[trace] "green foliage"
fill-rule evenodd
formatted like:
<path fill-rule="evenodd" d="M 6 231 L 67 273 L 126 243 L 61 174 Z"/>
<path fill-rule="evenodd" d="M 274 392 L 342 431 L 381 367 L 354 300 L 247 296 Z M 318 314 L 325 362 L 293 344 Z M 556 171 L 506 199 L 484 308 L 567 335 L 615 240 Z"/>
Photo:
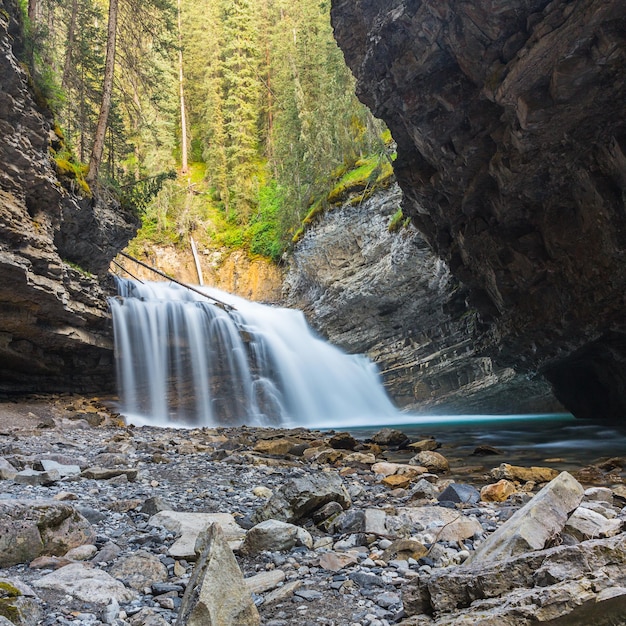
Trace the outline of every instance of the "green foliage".
<path fill-rule="evenodd" d="M 252 219 L 248 230 L 250 241 L 250 252 L 267 257 L 276 262 L 280 261 L 286 246 L 280 235 L 280 214 L 284 200 L 283 191 L 273 180 L 269 185 L 262 188 L 259 193 L 258 212 Z"/>

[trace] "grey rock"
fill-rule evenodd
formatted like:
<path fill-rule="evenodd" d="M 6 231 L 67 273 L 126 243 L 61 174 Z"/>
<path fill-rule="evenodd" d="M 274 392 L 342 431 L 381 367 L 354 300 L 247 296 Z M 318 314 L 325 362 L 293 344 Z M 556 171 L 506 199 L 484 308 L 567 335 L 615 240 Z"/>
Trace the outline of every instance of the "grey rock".
<path fill-rule="evenodd" d="M 318 600 L 322 598 L 322 593 L 316 590 L 299 588 L 293 593 L 298 597 L 302 598 L 309 602 L 314 602 L 312 601 Z"/>
<path fill-rule="evenodd" d="M 109 569 L 109 573 L 114 577 L 133 589 L 140 591 L 147 587 L 151 587 L 155 583 L 167 581 L 168 573 L 166 566 L 162 563 L 158 557 L 144 550 L 138 550 L 138 551 L 126 557 L 117 560 Z"/>
<path fill-rule="evenodd" d="M 407 524 L 419 532 L 426 530 L 436 536 L 438 541 L 458 541 L 472 537 L 483 532 L 480 522 L 473 516 L 464 515 L 462 511 L 455 510 L 438 506 L 425 506 L 423 507 L 398 507 L 397 511 L 399 520 L 406 520 Z"/>
<path fill-rule="evenodd" d="M 460 483 L 451 483 L 436 497 L 440 502 L 445 501 L 450 501 L 455 503 L 474 504 L 480 501 L 480 493 L 476 488 L 471 485 Z"/>
<path fill-rule="evenodd" d="M 310 549 L 313 547 L 313 540 L 309 532 L 295 525 L 275 520 L 266 520 L 256 525 L 248 531 L 240 549 L 241 552 L 249 555 L 256 554 L 264 550 L 271 551 L 287 551 L 298 545 L 305 546 Z"/>
<path fill-rule="evenodd" d="M 484 541 L 470 557 L 467 562 L 482 562 L 510 557 L 532 550 L 542 550 L 547 542 L 561 532 L 571 512 L 575 510 L 582 500 L 584 489 L 569 473 L 563 472 L 546 485 L 525 505 Z"/>
<path fill-rule="evenodd" d="M 264 593 L 275 588 L 285 580 L 285 571 L 278 569 L 274 570 L 266 571 L 244 579 L 246 586 L 251 593 L 258 594 Z"/>
<path fill-rule="evenodd" d="M 379 576 L 375 574 L 369 572 L 363 571 L 357 571 L 349 574 L 349 578 L 361 587 L 370 587 L 375 586 L 380 587 L 384 587 L 384 583 L 383 579 Z"/>
<path fill-rule="evenodd" d="M 40 589 L 50 589 L 63 592 L 85 602 L 90 602 L 107 606 L 113 598 L 119 603 L 127 603 L 135 598 L 136 594 L 106 572 L 97 568 L 89 567 L 81 563 L 74 563 L 61 568 L 49 574 L 34 582 L 34 586 Z"/>
<path fill-rule="evenodd" d="M 325 472 L 288 480 L 275 492 L 267 503 L 259 508 L 252 516 L 252 520 L 255 524 L 268 519 L 273 519 L 293 523 L 308 516 L 321 507 L 331 501 L 337 501 L 345 510 L 351 506 L 351 499 L 339 475 L 333 472 Z"/>
<path fill-rule="evenodd" d="M 81 473 L 81 468 L 77 465 L 65 465 L 57 462 L 53 460 L 46 459 L 42 459 L 40 462 L 42 467 L 44 471 L 49 472 L 55 470 L 59 473 L 62 478 L 78 475 Z"/>
<path fill-rule="evenodd" d="M 208 526 L 206 547 L 200 556 L 187 586 L 176 623 L 177 626 L 256 626 L 261 623 L 259 616 L 236 560 L 219 525 L 215 523 Z"/>
<path fill-rule="evenodd" d="M 12 480 L 18 471 L 10 462 L 3 457 L 0 457 L 0 480 Z"/>
<path fill-rule="evenodd" d="M 571 515 L 565 524 L 564 531 L 582 541 L 589 539 L 608 537 L 618 534 L 622 529 L 623 521 L 619 519 L 608 519 L 603 515 L 588 508 L 580 506 Z"/>
<path fill-rule="evenodd" d="M 57 470 L 43 471 L 39 471 L 28 468 L 17 473 L 13 478 L 14 481 L 19 484 L 34 485 L 41 485 L 45 486 L 53 484 L 57 482 L 61 479 L 61 475 Z"/>
<path fill-rule="evenodd" d="M 214 523 L 219 524 L 228 541 L 238 546 L 240 541 L 244 538 L 245 532 L 236 522 L 233 516 L 227 513 L 204 513 L 169 511 L 165 510 L 158 513 L 151 517 L 148 523 L 153 526 L 165 528 L 179 535 L 177 541 L 169 548 L 168 553 L 171 557 L 191 560 L 195 560 L 198 551 L 202 551 L 202 547 L 196 547 L 196 543 L 199 537 L 208 526 Z"/>
<path fill-rule="evenodd" d="M 400 447 L 406 445 L 409 441 L 408 436 L 403 432 L 399 430 L 390 428 L 383 428 L 372 436 L 372 441 L 380 445 Z"/>

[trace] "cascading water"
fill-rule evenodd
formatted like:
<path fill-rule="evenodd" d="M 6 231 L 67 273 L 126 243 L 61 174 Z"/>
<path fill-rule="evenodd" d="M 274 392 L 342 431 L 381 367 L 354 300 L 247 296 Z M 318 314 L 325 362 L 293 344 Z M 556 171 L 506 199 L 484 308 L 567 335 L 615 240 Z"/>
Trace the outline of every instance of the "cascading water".
<path fill-rule="evenodd" d="M 313 335 L 300 311 L 260 305 L 210 288 L 201 288 L 207 297 L 178 285 L 165 283 L 147 283 L 118 279 L 119 297 L 109 300 L 113 318 L 121 411 L 131 423 L 187 426 L 246 425 L 330 427 L 384 422 L 398 416 L 379 379 L 375 366 L 364 357 L 348 355 Z M 226 307 L 217 306 L 214 299 L 227 303 Z"/>

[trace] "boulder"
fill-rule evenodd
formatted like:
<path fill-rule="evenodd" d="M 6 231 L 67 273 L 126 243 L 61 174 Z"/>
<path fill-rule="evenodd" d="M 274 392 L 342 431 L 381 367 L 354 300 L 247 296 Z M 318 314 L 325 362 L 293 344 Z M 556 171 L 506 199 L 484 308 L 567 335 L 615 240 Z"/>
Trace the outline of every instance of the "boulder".
<path fill-rule="evenodd" d="M 240 569 L 219 524 L 213 522 L 206 531 L 205 547 L 198 559 L 186 588 L 175 626 L 256 626 L 260 624 L 260 618 Z"/>
<path fill-rule="evenodd" d="M 10 462 L 3 457 L 0 457 L 0 480 L 12 480 L 18 471 Z"/>
<path fill-rule="evenodd" d="M 409 441 L 408 436 L 400 430 L 389 428 L 383 428 L 372 437 L 373 442 L 380 445 L 394 447 L 401 447 L 406 445 Z"/>
<path fill-rule="evenodd" d="M 121 604 L 130 602 L 137 597 L 136 593 L 101 569 L 90 567 L 82 563 L 72 563 L 49 574 L 34 582 L 33 586 L 40 589 L 49 589 L 65 593 L 85 602 L 106 605 L 113 599 Z"/>
<path fill-rule="evenodd" d="M 275 439 L 259 440 L 254 447 L 254 451 L 264 454 L 275 455 L 284 455 L 289 453 L 289 452 L 295 444 L 295 440 L 286 438 L 279 438 Z"/>
<path fill-rule="evenodd" d="M 89 522 L 69 504 L 52 500 L 5 499 L 0 501 L 0 567 L 9 567 L 16 564 L 28 562 L 41 555 L 63 555 L 72 548 L 95 541 L 95 534 Z"/>
<path fill-rule="evenodd" d="M 584 489 L 568 472 L 562 472 L 548 484 L 482 543 L 466 562 L 483 562 L 506 558 L 530 551 L 543 549 L 548 541 L 556 537 L 562 530 L 569 516 L 578 506 L 582 500 Z"/>
<path fill-rule="evenodd" d="M 232 515 L 227 513 L 193 513 L 173 511 L 161 511 L 150 518 L 148 523 L 153 526 L 162 527 L 180 536 L 168 550 L 168 554 L 174 558 L 180 559 L 195 560 L 196 556 L 196 543 L 201 532 L 205 530 L 209 525 L 215 523 L 219 524 L 226 538 L 234 548 L 238 546 L 245 535 L 244 529 L 239 526 Z"/>
<path fill-rule="evenodd" d="M 499 467 L 495 468 L 491 471 L 491 476 L 497 480 L 503 479 L 522 482 L 546 483 L 554 479 L 559 473 L 558 471 L 550 468 L 538 467 L 524 467 L 511 465 L 503 462 Z"/>
<path fill-rule="evenodd" d="M 466 516 L 462 512 L 439 506 L 425 506 L 421 507 L 398 507 L 397 512 L 398 518 L 405 520 L 407 524 L 417 532 L 428 531 L 436 537 L 436 541 L 460 541 L 482 533 L 483 529 L 479 521 L 474 516 Z"/>
<path fill-rule="evenodd" d="M 368 509 L 351 509 L 342 513 L 334 519 L 331 527 L 334 533 L 344 534 L 357 533 L 362 533 L 373 534 L 381 536 L 387 536 L 389 532 L 386 527 L 386 520 L 387 516 L 386 512 L 380 509 L 366 508 Z"/>
<path fill-rule="evenodd" d="M 408 461 L 410 465 L 426 467 L 428 471 L 436 473 L 444 473 L 449 471 L 449 465 L 447 459 L 439 453 L 434 451 L 422 451 Z"/>
<path fill-rule="evenodd" d="M 355 553 L 351 552 L 340 553 L 332 551 L 324 552 L 320 555 L 319 564 L 322 568 L 330 571 L 337 572 L 346 567 L 358 563 L 357 557 Z"/>
<path fill-rule="evenodd" d="M 247 533 L 240 549 L 243 554 L 253 555 L 265 550 L 270 551 L 287 551 L 296 546 L 305 546 L 310 549 L 313 547 L 313 540 L 309 532 L 295 525 L 271 519 L 259 523 L 250 529 Z"/>
<path fill-rule="evenodd" d="M 354 449 L 358 443 L 356 439 L 348 432 L 340 432 L 332 436 L 328 442 L 331 447 L 337 449 L 350 450 L 354 450 Z"/>
<path fill-rule="evenodd" d="M 603 515 L 586 507 L 580 506 L 571 515 L 565 524 L 564 531 L 582 541 L 598 538 L 609 537 L 616 535 L 621 532 L 624 521 L 620 519 L 608 519 Z"/>
<path fill-rule="evenodd" d="M 385 477 L 398 474 L 399 475 L 405 475 L 411 478 L 415 477 L 428 472 L 426 468 L 415 465 L 411 465 L 381 461 L 376 463 L 371 466 L 372 471 L 377 475 L 381 475 Z"/>
<path fill-rule="evenodd" d="M 424 451 L 433 451 L 440 447 L 440 445 L 435 439 L 431 438 L 427 438 L 408 444 L 408 448 L 415 451 L 419 452 Z"/>
<path fill-rule="evenodd" d="M 515 485 L 511 482 L 505 479 L 501 479 L 496 483 L 485 485 L 480 492 L 480 500 L 487 502 L 503 502 L 511 495 L 517 491 Z"/>
<path fill-rule="evenodd" d="M 38 471 L 31 468 L 27 468 L 17 473 L 13 478 L 14 481 L 19 484 L 32 485 L 39 485 L 46 486 L 51 485 L 57 482 L 61 479 L 61 475 L 57 470 L 43 471 Z"/>
<path fill-rule="evenodd" d="M 471 485 L 462 483 L 450 483 L 436 498 L 441 502 L 445 501 L 463 504 L 476 504 L 480 499 L 480 493 L 476 488 Z"/>
<path fill-rule="evenodd" d="M 339 475 L 333 472 L 323 472 L 288 480 L 273 494 L 269 501 L 255 511 L 252 517 L 253 523 L 258 523 L 268 519 L 274 519 L 291 523 L 295 522 L 308 516 L 321 507 L 331 501 L 337 501 L 345 510 L 351 506 L 351 499 Z"/>
<path fill-rule="evenodd" d="M 144 550 L 140 550 L 128 556 L 115 561 L 109 570 L 111 575 L 133 589 L 140 591 L 151 586 L 155 583 L 167 581 L 168 576 L 168 572 L 167 568 L 158 557 Z"/>

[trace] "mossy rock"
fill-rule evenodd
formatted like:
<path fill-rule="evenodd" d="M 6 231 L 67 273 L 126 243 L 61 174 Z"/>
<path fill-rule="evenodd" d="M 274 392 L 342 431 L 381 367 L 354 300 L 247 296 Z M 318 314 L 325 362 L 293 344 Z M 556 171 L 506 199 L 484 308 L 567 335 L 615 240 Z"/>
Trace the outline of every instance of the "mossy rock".
<path fill-rule="evenodd" d="M 11 624 L 18 626 L 33 626 L 39 623 L 42 617 L 42 611 L 38 601 L 32 597 L 26 597 L 19 588 L 7 580 L 0 580 L 0 618 L 5 618 Z M 0 626 L 7 622 L 0 619 Z"/>

